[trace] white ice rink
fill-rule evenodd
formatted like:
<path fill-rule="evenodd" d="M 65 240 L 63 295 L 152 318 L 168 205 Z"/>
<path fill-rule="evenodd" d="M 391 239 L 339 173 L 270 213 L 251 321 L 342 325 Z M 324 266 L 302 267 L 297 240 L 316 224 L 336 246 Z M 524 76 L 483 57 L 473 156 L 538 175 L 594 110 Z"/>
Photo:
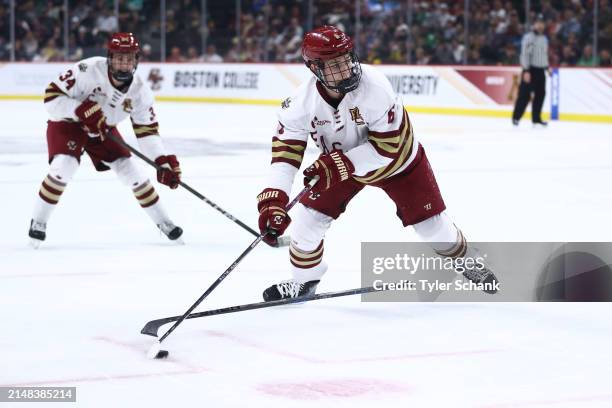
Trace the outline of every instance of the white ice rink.
<path fill-rule="evenodd" d="M 171 191 L 160 185 L 157 189 L 171 217 L 184 229 L 185 246 L 174 245 L 161 236 L 128 190 L 110 172 L 97 173 L 86 157 L 48 225 L 47 240 L 37 252 L 27 247 L 27 231 L 34 199 L 47 170 L 45 133 L 46 117 L 42 102 L 0 102 L 0 229 L 0 385 L 77 386 L 77 403 L 52 405 L 72 407 L 454 407 L 491 408 L 530 407 L 612 407 L 612 308 L 611 304 L 447 303 L 361 303 L 358 296 L 186 321 L 163 343 L 170 352 L 168 360 L 146 360 L 145 353 L 155 339 L 139 334 L 143 324 L 151 319 L 183 313 L 252 241 L 252 236 L 182 189 Z M 545 130 L 534 131 L 526 120 L 514 130 L 508 120 L 412 115 L 416 134 L 424 144 L 453 219 L 471 241 L 612 241 L 612 125 L 554 122 Z M 180 159 L 185 181 L 249 225 L 257 226 L 255 196 L 264 185 L 275 118 L 271 107 L 161 103 L 157 109 L 163 138 Z M 402 228 L 392 202 L 377 189 L 364 189 L 326 235 L 326 254 L 330 268 L 318 290 L 341 290 L 360 286 L 360 242 L 416 240 L 413 230 Z M 259 301 L 263 288 L 287 277 L 288 250 L 259 246 L 242 262 L 197 310 Z M 120 127 L 133 141 L 128 122 Z M 311 149 L 304 162 L 309 163 L 315 155 Z M 15 407 L 40 406 L 21 402 Z"/>

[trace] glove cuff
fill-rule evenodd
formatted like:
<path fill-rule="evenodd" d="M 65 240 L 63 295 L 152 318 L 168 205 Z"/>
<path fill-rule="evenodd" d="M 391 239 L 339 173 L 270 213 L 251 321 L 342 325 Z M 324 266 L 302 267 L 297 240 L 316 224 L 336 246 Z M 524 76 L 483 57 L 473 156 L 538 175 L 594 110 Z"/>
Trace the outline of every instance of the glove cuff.
<path fill-rule="evenodd" d="M 288 204 L 289 200 L 288 196 L 284 191 L 277 189 L 269 188 L 265 188 L 257 197 L 258 204 L 257 208 L 261 213 L 262 209 L 273 203 L 277 206 L 283 208 Z"/>

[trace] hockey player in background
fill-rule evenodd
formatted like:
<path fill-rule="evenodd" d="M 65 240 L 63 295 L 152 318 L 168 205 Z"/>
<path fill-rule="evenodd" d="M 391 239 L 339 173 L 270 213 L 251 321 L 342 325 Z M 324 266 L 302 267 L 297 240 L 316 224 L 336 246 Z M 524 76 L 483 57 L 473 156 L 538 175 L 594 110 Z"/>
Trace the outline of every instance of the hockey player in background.
<path fill-rule="evenodd" d="M 157 180 L 173 189 L 178 188 L 181 172 L 176 155 L 167 155 L 158 132 L 158 125 L 153 108 L 154 97 L 147 85 L 135 74 L 139 56 L 139 43 L 132 33 L 114 33 L 109 40 L 107 57 L 94 57 L 80 61 L 49 84 L 45 92 L 44 103 L 49 115 L 47 130 L 48 153 L 50 168 L 40 188 L 30 225 L 29 234 L 33 246 L 37 247 L 46 237 L 46 225 L 63 192 L 78 169 L 83 151 L 88 153 L 97 171 L 114 170 L 121 181 L 132 190 L 137 201 L 161 231 L 171 240 L 177 240 L 182 234 L 182 229 L 173 224 L 163 208 L 153 185 L 139 170 L 129 152 L 125 147 L 105 137 L 109 133 L 120 138 L 116 125 L 129 116 L 142 152 L 163 168 L 157 172 Z"/>
<path fill-rule="evenodd" d="M 366 185 L 381 188 L 396 203 L 398 216 L 405 226 L 412 225 L 419 237 L 430 244 L 440 256 L 455 258 L 473 254 L 461 232 L 445 212 L 445 205 L 424 150 L 413 133 L 412 126 L 401 99 L 393 90 L 387 78 L 373 67 L 359 63 L 350 37 L 336 27 L 324 26 L 306 34 L 302 46 L 302 55 L 306 65 L 315 76 L 300 86 L 294 95 L 284 101 L 278 113 L 278 127 L 272 141 L 272 164 L 267 186 L 258 196 L 259 228 L 270 245 L 284 232 L 292 220 L 285 210 L 293 181 L 300 166 L 309 136 L 321 151 L 319 158 L 303 172 L 306 181 L 318 176 L 320 180 L 294 208 L 290 250 L 290 269 L 294 278 L 267 288 L 262 295 L 266 301 L 313 294 L 327 267 L 323 259 L 324 246 L 323 238 L 332 221 L 342 214 L 350 200 Z M 464 276 L 476 283 L 492 283 L 497 280 L 489 269 L 465 270 Z"/>

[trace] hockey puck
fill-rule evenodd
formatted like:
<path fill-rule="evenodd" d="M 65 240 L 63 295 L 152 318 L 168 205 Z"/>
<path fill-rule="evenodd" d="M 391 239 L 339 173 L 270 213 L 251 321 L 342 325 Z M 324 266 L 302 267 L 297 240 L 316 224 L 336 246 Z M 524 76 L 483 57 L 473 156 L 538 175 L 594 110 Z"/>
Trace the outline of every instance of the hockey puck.
<path fill-rule="evenodd" d="M 163 359 L 168 357 L 169 353 L 167 350 L 160 350 L 155 357 L 155 359 Z"/>

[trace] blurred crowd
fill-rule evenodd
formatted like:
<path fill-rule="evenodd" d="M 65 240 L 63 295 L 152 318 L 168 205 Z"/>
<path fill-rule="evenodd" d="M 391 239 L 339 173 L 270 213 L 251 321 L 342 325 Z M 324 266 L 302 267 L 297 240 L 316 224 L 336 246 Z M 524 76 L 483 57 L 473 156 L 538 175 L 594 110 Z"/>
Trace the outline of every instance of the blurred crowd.
<path fill-rule="evenodd" d="M 526 14 L 524 1 L 498 0 L 469 0 L 466 20 L 464 0 L 431 1 L 395 0 L 241 0 L 238 8 L 234 0 L 175 0 L 166 2 L 165 26 L 163 30 L 159 0 L 120 0 L 116 11 L 114 0 L 69 0 L 69 13 L 65 15 L 64 0 L 20 0 L 15 2 L 15 36 L 14 53 L 16 61 L 53 61 L 76 60 L 95 55 L 105 55 L 104 45 L 110 33 L 118 30 L 134 32 L 140 40 L 142 48 L 141 60 L 159 61 L 165 43 L 165 61 L 173 62 L 301 62 L 300 46 L 306 28 L 327 24 L 335 25 L 353 35 L 360 60 L 371 63 L 404 64 L 461 64 L 518 65 L 521 37 L 530 28 L 526 21 L 534 21 L 536 13 L 541 13 L 545 19 L 551 66 L 611 66 L 612 30 L 612 7 L 609 0 L 530 0 L 532 11 Z M 0 0 L 0 60 L 7 61 L 11 56 L 9 0 Z M 598 1 L 597 54 L 593 50 L 594 34 L 594 1 Z M 67 16 L 68 33 L 63 32 Z M 469 38 L 465 42 L 466 27 Z M 206 12 L 201 12 L 205 2 Z"/>

